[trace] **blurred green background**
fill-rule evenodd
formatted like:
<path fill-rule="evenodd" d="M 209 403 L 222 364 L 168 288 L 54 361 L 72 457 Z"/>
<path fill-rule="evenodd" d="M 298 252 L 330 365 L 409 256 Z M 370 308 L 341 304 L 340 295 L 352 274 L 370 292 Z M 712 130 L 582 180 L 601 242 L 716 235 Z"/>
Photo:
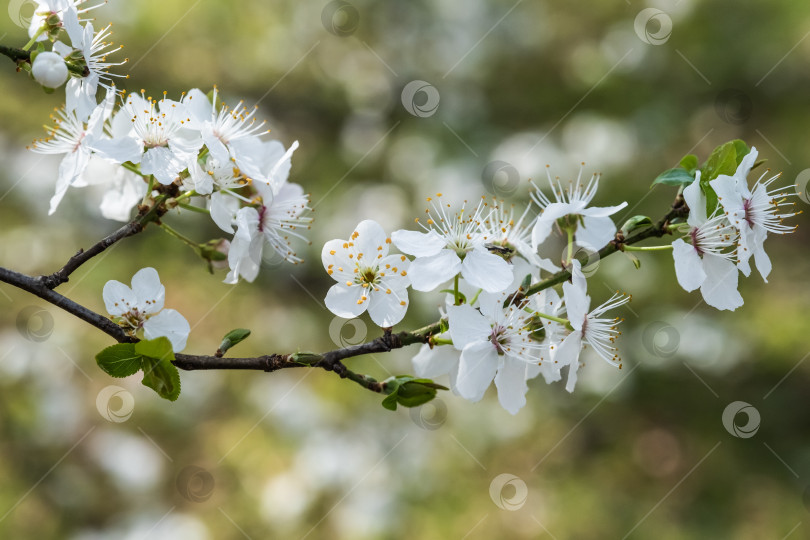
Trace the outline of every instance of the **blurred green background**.
<path fill-rule="evenodd" d="M 449 394 L 422 410 L 387 412 L 377 396 L 321 370 L 276 373 L 182 372 L 183 393 L 176 403 L 163 402 L 136 377 L 114 381 L 96 368 L 93 356 L 111 339 L 37 299 L 0 284 L 0 535 L 4 538 L 134 539 L 139 538 L 662 538 L 810 538 L 810 446 L 807 219 L 799 215 L 799 232 L 767 242 L 774 268 L 767 285 L 757 274 L 740 282 L 745 305 L 735 313 L 716 312 L 677 286 L 669 254 L 644 254 L 639 272 L 621 254 L 604 260 L 588 287 L 599 304 L 618 288 L 634 294 L 619 345 L 625 362 L 621 372 L 589 356 L 575 394 L 534 379 L 525 409 L 513 417 L 498 406 L 493 389 L 476 405 Z M 755 147 L 787 184 L 806 181 L 810 34 L 810 4 L 802 0 L 738 1 L 467 1 L 315 2 L 114 0 L 92 12 L 98 27 L 112 21 L 115 42 L 125 44 L 124 88 L 177 97 L 182 90 L 218 85 L 227 102 L 257 103 L 277 138 L 287 145 L 299 139 L 291 178 L 311 192 L 316 213 L 303 265 L 291 266 L 269 256 L 256 284 L 223 285 L 224 272 L 211 276 L 191 251 L 154 227 L 83 266 L 59 291 L 102 313 L 102 285 L 111 278 L 126 282 L 141 267 L 154 266 L 167 286 L 167 306 L 181 310 L 193 327 L 187 352 L 211 354 L 230 327 L 249 327 L 255 334 L 235 350 L 239 355 L 329 349 L 378 332 L 364 315 L 361 325 L 342 327 L 320 303 L 331 283 L 318 258 L 324 240 L 347 236 L 360 219 L 375 218 L 389 231 L 410 225 L 423 210 L 424 197 L 441 190 L 451 200 L 499 194 L 524 205 L 532 178 L 541 180 L 546 163 L 562 178 L 601 170 L 600 206 L 630 201 L 616 222 L 635 214 L 664 215 L 674 193 L 665 188 L 648 189 L 652 178 L 691 151 L 705 159 L 714 146 L 739 136 Z M 99 217 L 100 194 L 91 188 L 70 191 L 55 216 L 46 216 L 59 161 L 24 151 L 64 93 L 46 94 L 6 59 L 0 59 L 0 155 L 0 264 L 31 274 L 54 272 L 73 253 L 119 226 Z M 350 367 L 380 378 L 410 371 L 413 349 L 349 361 Z M 735 437 L 722 425 L 722 412 L 735 400 L 748 403 L 760 426 L 753 436 Z M 0 20 L 0 43 L 20 46 L 28 40 L 19 23 L 32 6 L 16 0 Z M 205 216 L 187 213 L 166 218 L 174 227 L 201 241 L 220 235 Z M 416 295 L 402 328 L 415 328 L 435 319 L 439 295 Z M 424 91 L 403 103 L 402 91 L 414 79 L 429 82 L 441 98 L 437 109 Z M 494 160 L 513 166 L 494 180 L 481 172 Z"/>

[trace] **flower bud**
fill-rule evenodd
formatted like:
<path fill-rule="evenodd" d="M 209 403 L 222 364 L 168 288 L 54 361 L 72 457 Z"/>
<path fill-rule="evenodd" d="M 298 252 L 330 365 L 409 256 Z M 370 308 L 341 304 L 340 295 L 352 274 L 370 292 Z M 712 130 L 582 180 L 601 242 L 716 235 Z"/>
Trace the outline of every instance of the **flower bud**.
<path fill-rule="evenodd" d="M 59 54 L 52 52 L 42 52 L 37 55 L 33 63 L 31 71 L 36 81 L 42 85 L 49 88 L 56 88 L 62 85 L 68 79 L 68 69 L 63 58 Z"/>

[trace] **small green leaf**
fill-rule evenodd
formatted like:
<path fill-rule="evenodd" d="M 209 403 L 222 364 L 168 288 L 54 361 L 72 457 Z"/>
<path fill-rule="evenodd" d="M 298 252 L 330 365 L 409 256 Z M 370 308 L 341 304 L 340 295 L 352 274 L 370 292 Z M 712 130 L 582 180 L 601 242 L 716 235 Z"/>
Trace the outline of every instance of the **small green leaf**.
<path fill-rule="evenodd" d="M 131 343 L 121 343 L 106 348 L 96 355 L 96 361 L 100 368 L 112 377 L 121 378 L 136 374 L 141 368 L 141 356 L 135 351 L 135 344 Z"/>
<path fill-rule="evenodd" d="M 761 160 L 757 160 L 753 165 L 751 170 L 753 170 L 764 164 L 767 160 L 768 159 L 759 159 Z"/>
<path fill-rule="evenodd" d="M 633 232 L 637 229 L 643 226 L 652 224 L 652 220 L 647 216 L 637 215 L 628 219 L 624 224 L 621 229 L 622 234 L 626 239 Z"/>
<path fill-rule="evenodd" d="M 742 161 L 745 156 L 750 152 L 750 149 L 744 141 L 739 139 L 732 141 L 733 146 L 734 144 L 736 155 L 736 164 L 739 165 Z"/>
<path fill-rule="evenodd" d="M 701 184 L 707 183 L 721 175 L 734 175 L 738 163 L 737 158 L 737 147 L 734 140 L 714 148 L 707 162 L 703 167 L 701 173 Z"/>
<path fill-rule="evenodd" d="M 625 254 L 631 261 L 634 265 L 636 269 L 640 269 L 641 263 L 640 259 L 631 253 L 627 252 L 625 252 Z"/>
<path fill-rule="evenodd" d="M 153 389 L 159 396 L 170 401 L 174 401 L 179 397 L 180 391 L 180 379 L 178 370 L 168 359 L 157 359 L 149 357 L 144 357 L 142 364 L 144 375 L 142 382 L 143 385 Z"/>
<path fill-rule="evenodd" d="M 248 337 L 251 333 L 250 329 L 237 328 L 229 332 L 224 336 L 217 352 L 218 355 L 224 354 L 228 350 Z"/>
<path fill-rule="evenodd" d="M 524 291 L 528 290 L 531 285 L 532 278 L 532 274 L 527 274 L 524 278 L 520 286 L 520 289 Z"/>
<path fill-rule="evenodd" d="M 396 411 L 397 409 L 397 393 L 395 392 L 388 395 L 382 402 L 383 407 L 389 410 Z"/>
<path fill-rule="evenodd" d="M 133 345 L 135 352 L 145 357 L 148 357 L 159 360 L 166 360 L 171 361 L 175 359 L 171 343 L 167 337 L 162 336 L 151 340 L 143 340 Z"/>
<path fill-rule="evenodd" d="M 301 365 L 310 366 L 322 360 L 323 356 L 319 354 L 315 353 L 309 352 L 304 351 L 295 353 L 290 356 L 290 360 Z"/>
<path fill-rule="evenodd" d="M 697 156 L 693 154 L 690 154 L 683 157 L 680 162 L 680 167 L 684 169 L 689 173 L 694 175 L 695 170 L 698 168 L 698 160 Z"/>
<path fill-rule="evenodd" d="M 667 170 L 660 174 L 653 182 L 651 187 L 657 184 L 662 184 L 670 186 L 677 186 L 688 185 L 694 181 L 694 175 L 683 168 L 680 167 Z"/>

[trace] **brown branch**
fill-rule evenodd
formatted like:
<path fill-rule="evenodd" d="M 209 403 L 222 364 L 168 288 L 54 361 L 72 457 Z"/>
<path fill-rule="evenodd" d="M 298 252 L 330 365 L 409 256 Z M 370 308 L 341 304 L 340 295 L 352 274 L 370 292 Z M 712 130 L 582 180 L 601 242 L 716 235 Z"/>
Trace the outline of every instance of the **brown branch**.
<path fill-rule="evenodd" d="M 6 56 L 16 63 L 25 62 L 30 62 L 30 52 L 19 48 L 8 47 L 0 44 L 0 54 Z"/>

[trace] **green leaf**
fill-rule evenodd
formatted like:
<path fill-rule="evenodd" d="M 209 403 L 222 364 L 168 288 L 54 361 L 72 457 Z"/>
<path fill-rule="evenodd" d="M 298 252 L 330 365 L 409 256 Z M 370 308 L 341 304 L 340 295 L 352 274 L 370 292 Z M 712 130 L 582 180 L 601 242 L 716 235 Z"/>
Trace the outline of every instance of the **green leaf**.
<path fill-rule="evenodd" d="M 219 347 L 218 355 L 222 354 L 248 337 L 252 332 L 248 329 L 238 328 L 233 330 L 232 330 L 225 335 Z"/>
<path fill-rule="evenodd" d="M 532 274 L 527 274 L 524 278 L 520 286 L 520 290 L 524 291 L 528 290 L 531 285 L 532 278 Z"/>
<path fill-rule="evenodd" d="M 173 361 L 175 358 L 171 343 L 167 337 L 162 336 L 151 340 L 143 340 L 133 345 L 135 352 L 145 357 L 148 357 L 159 360 L 164 360 Z"/>
<path fill-rule="evenodd" d="M 733 140 L 715 148 L 712 152 L 707 162 L 703 167 L 701 173 L 701 185 L 715 179 L 721 174 L 730 175 L 734 175 L 738 163 L 737 158 L 737 146 Z"/>
<path fill-rule="evenodd" d="M 382 403 L 383 407 L 390 410 L 396 410 L 398 404 L 407 407 L 416 407 L 430 401 L 435 398 L 438 390 L 448 390 L 448 388 L 438 384 L 429 379 L 418 379 L 411 376 L 402 375 L 391 377 L 385 381 L 385 391 L 389 393 Z"/>
<path fill-rule="evenodd" d="M 144 375 L 142 382 L 143 385 L 153 389 L 159 396 L 170 401 L 174 401 L 179 397 L 180 391 L 180 379 L 178 369 L 167 359 L 158 359 L 144 356 L 142 364 Z"/>
<path fill-rule="evenodd" d="M 683 157 L 680 162 L 680 167 L 684 169 L 691 174 L 695 175 L 694 174 L 698 167 L 698 160 L 697 156 L 693 154 L 690 154 Z"/>
<path fill-rule="evenodd" d="M 637 257 L 631 253 L 627 252 L 624 252 L 627 257 L 630 258 L 631 261 L 634 265 L 636 269 L 640 269 L 641 264 L 641 260 Z"/>
<path fill-rule="evenodd" d="M 693 182 L 695 178 L 693 173 L 688 172 L 685 168 L 678 167 L 663 172 L 654 180 L 651 187 L 657 184 L 662 184 L 670 186 L 678 186 L 687 185 Z"/>
<path fill-rule="evenodd" d="M 628 219 L 621 228 L 622 235 L 626 238 L 633 232 L 637 229 L 643 226 L 652 224 L 652 220 L 647 216 L 637 215 Z"/>
<path fill-rule="evenodd" d="M 135 351 L 135 344 L 131 343 L 123 343 L 110 346 L 104 349 L 95 356 L 97 363 L 101 369 L 112 377 L 121 378 L 136 374 L 141 368 L 141 356 Z"/>
<path fill-rule="evenodd" d="M 739 165 L 742 161 L 745 156 L 750 152 L 750 149 L 744 141 L 737 139 L 738 140 L 731 141 L 734 146 L 736 154 L 736 164 Z M 736 173 L 736 167 L 735 170 Z"/>

